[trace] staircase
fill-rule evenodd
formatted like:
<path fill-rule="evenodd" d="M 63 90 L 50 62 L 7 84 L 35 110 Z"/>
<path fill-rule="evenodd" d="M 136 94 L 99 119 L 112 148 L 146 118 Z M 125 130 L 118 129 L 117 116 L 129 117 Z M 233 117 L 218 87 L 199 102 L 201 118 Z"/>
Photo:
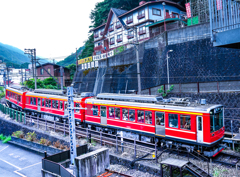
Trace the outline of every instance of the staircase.
<path fill-rule="evenodd" d="M 190 162 L 188 162 L 185 166 L 186 170 L 187 170 L 193 174 L 194 175 L 198 177 L 211 177 L 213 176 L 209 174 L 205 171 L 197 166 Z"/>

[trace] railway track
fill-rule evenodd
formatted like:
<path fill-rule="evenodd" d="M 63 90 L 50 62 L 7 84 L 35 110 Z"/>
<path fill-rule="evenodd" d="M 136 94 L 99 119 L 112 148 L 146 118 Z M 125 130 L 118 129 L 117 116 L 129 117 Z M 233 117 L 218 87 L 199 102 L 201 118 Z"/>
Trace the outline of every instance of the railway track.
<path fill-rule="evenodd" d="M 169 149 L 165 148 L 163 149 L 159 147 L 156 148 L 156 144 L 141 142 L 126 138 L 123 138 L 124 143 L 129 145 L 127 147 L 125 144 L 124 148 L 128 148 L 133 150 L 134 152 L 135 150 L 135 158 L 136 156 L 136 151 L 144 153 L 151 153 L 154 149 L 156 153 L 157 149 L 157 159 L 161 158 L 161 155 L 164 153 L 174 154 L 179 157 L 188 157 L 188 160 L 193 159 L 207 162 L 208 164 L 210 163 L 210 159 L 202 156 L 196 152 L 194 154 L 178 149 Z M 120 148 L 124 145 L 121 144 L 121 137 L 116 137 L 116 135 L 109 134 L 92 130 L 89 130 L 85 128 L 76 127 L 76 136 L 79 137 L 83 137 L 87 138 L 88 143 L 91 143 L 91 140 L 94 140 L 102 145 L 109 145 L 117 147 L 115 148 Z M 69 132 L 68 124 L 61 123 L 42 119 L 31 116 L 32 117 L 26 116 L 28 124 L 35 123 L 33 124 L 38 123 L 38 126 L 46 127 L 46 129 L 51 129 L 57 132 L 62 132 L 66 134 L 70 133 Z M 240 156 L 236 156 L 222 152 L 212 159 L 212 162 L 215 162 L 225 166 L 236 166 L 240 161 Z M 144 159 L 139 159 L 142 160 L 156 160 L 153 158 L 142 158 Z M 145 150 L 143 151 L 136 148 L 140 148 L 138 147 L 145 148 Z M 149 152 L 145 151 L 147 150 L 151 151 Z"/>
<path fill-rule="evenodd" d="M 117 172 L 118 171 L 108 170 L 110 169 L 105 169 L 105 171 L 107 171 L 102 174 L 96 177 L 132 177 L 132 176 Z"/>

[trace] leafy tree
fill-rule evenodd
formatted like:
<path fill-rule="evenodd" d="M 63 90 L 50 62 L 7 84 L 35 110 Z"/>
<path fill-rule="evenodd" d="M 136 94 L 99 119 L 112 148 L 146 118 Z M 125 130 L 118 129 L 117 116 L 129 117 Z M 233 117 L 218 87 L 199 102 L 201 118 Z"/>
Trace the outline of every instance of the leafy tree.
<path fill-rule="evenodd" d="M 51 77 L 45 79 L 44 78 L 43 83 L 45 87 L 50 85 L 53 86 L 57 86 L 57 82 Z M 56 78 L 55 78 L 56 80 L 58 79 Z"/>
<path fill-rule="evenodd" d="M 76 71 L 76 64 L 71 64 L 65 67 L 68 68 L 70 71 L 70 78 L 73 79 L 74 74 Z"/>
<path fill-rule="evenodd" d="M 35 89 L 35 79 L 31 79 L 26 81 L 25 80 L 24 85 L 26 85 L 28 88 Z M 37 80 L 37 87 L 38 89 L 42 88 L 46 88 L 45 87 L 42 80 L 38 79 Z"/>

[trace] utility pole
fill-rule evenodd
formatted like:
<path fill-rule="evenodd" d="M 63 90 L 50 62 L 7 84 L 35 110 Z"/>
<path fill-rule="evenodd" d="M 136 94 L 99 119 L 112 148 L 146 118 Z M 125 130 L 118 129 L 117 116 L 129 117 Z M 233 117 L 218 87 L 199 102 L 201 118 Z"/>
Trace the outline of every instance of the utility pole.
<path fill-rule="evenodd" d="M 61 65 L 60 69 L 60 73 L 61 75 L 60 74 L 61 78 L 61 90 L 63 90 L 63 67 Z"/>
<path fill-rule="evenodd" d="M 7 66 L 7 76 L 8 88 L 9 86 L 9 68 Z"/>
<path fill-rule="evenodd" d="M 35 48 L 33 49 L 24 49 L 24 54 L 27 54 L 31 56 L 32 65 L 33 77 L 34 79 L 35 77 L 35 89 L 37 89 L 37 83 L 36 72 L 37 74 L 36 69 L 36 49 Z"/>
<path fill-rule="evenodd" d="M 22 64 L 21 67 L 21 82 L 23 86 L 23 75 L 22 68 Z"/>
<path fill-rule="evenodd" d="M 139 46 L 137 32 L 137 27 L 134 27 L 135 34 L 136 40 L 135 46 L 136 48 L 136 55 L 137 67 L 137 71 L 138 85 L 138 93 L 140 96 L 141 92 L 141 81 L 140 68 L 139 53 Z"/>
<path fill-rule="evenodd" d="M 77 50 L 77 49 L 76 47 L 76 71 L 77 73 L 78 63 Z"/>
<path fill-rule="evenodd" d="M 26 68 L 25 70 L 25 82 L 26 80 Z"/>

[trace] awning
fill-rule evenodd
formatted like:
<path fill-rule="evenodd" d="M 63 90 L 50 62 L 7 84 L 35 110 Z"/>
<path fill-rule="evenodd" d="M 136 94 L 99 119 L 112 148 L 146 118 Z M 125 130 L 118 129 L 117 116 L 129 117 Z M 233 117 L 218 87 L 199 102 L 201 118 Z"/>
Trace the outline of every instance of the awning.
<path fill-rule="evenodd" d="M 167 18 L 169 19 L 165 19 L 165 23 L 166 22 L 173 21 L 181 21 L 186 24 L 188 24 L 182 20 L 178 18 Z M 147 25 L 144 27 L 149 27 L 154 26 L 158 24 L 164 23 L 164 19 L 163 21 L 162 19 L 161 21 L 158 21 L 154 23 Z"/>

